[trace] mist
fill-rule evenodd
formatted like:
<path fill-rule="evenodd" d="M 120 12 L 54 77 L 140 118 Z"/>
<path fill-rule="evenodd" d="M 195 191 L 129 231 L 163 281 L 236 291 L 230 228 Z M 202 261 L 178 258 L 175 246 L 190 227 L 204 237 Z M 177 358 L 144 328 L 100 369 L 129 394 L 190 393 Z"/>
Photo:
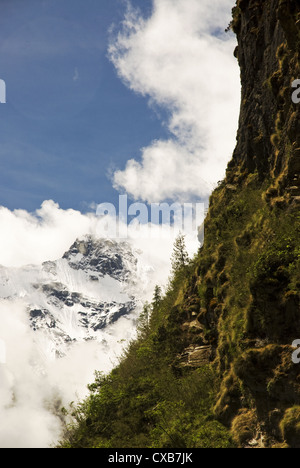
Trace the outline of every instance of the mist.
<path fill-rule="evenodd" d="M 61 436 L 62 427 L 62 417 L 61 408 L 68 408 L 71 402 L 78 402 L 88 394 L 87 385 L 93 382 L 95 370 L 107 373 L 117 364 L 129 342 L 135 338 L 137 313 L 121 318 L 114 324 L 102 331 L 102 341 L 79 342 L 71 345 L 65 357 L 50 360 L 46 341 L 42 331 L 33 331 L 29 325 L 26 297 L 22 300 L 0 300 L 0 440 L 0 448 L 43 448 L 55 445 Z M 0 207 L 0 225 L 3 227 L 0 232 L 0 265 L 10 268 L 16 268 L 31 264 L 39 265 L 44 261 L 60 259 L 76 239 L 88 234 L 98 238 L 107 237 L 106 224 L 94 213 L 84 214 L 74 210 L 64 210 L 50 200 L 44 202 L 40 209 L 33 213 L 22 210 L 11 211 L 4 207 Z M 133 223 L 130 227 L 120 224 L 120 230 L 127 233 L 129 237 L 118 239 L 128 242 L 142 262 L 146 271 L 142 287 L 144 301 L 151 300 L 155 285 L 166 286 L 170 272 L 170 259 L 175 238 L 178 232 L 170 230 L 169 226 L 140 225 L 138 231 Z M 196 252 L 199 245 L 195 232 L 186 232 L 187 245 L 190 255 Z"/>

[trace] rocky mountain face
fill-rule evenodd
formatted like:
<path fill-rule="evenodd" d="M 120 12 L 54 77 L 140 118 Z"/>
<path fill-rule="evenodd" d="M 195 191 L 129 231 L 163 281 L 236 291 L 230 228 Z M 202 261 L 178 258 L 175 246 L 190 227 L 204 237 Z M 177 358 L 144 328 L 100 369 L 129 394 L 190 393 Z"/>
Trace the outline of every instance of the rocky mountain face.
<path fill-rule="evenodd" d="M 237 35 L 238 45 L 235 54 L 240 64 L 242 89 L 240 119 L 236 148 L 227 172 L 227 183 L 234 183 L 244 180 L 249 173 L 258 173 L 260 180 L 268 179 L 270 183 L 266 196 L 272 205 L 285 205 L 293 201 L 299 204 L 300 186 L 300 156 L 299 152 L 300 142 L 300 107 L 292 102 L 292 82 L 300 77 L 299 50 L 299 2 L 290 0 L 256 1 L 240 0 L 234 10 L 232 26 Z"/>
<path fill-rule="evenodd" d="M 122 317 L 130 316 L 135 312 L 139 312 L 140 302 L 137 288 L 144 271 L 139 262 L 138 256 L 126 242 L 117 242 L 109 240 L 96 240 L 88 236 L 75 242 L 60 260 L 46 262 L 39 266 L 28 266 L 16 269 L 0 267 L 0 298 L 8 300 L 22 300 L 27 310 L 28 322 L 37 335 L 42 344 L 43 351 L 51 358 L 63 356 L 74 342 L 96 339 L 100 341 L 104 339 L 103 331 Z"/>
<path fill-rule="evenodd" d="M 292 101 L 292 82 L 300 77 L 300 3 L 295 0 L 238 0 L 233 10 L 232 28 L 237 35 L 238 45 L 234 53 L 240 65 L 242 89 L 239 125 L 236 147 L 224 180 L 211 196 L 209 212 L 205 224 L 205 242 L 198 259 L 199 266 L 186 291 L 182 307 L 194 299 L 197 320 L 203 328 L 203 343 L 212 347 L 213 363 L 223 380 L 214 410 L 216 417 L 230 428 L 237 444 L 241 446 L 289 446 L 300 446 L 299 420 L 300 367 L 292 362 L 292 342 L 300 336 L 300 217 L 300 106 Z"/>

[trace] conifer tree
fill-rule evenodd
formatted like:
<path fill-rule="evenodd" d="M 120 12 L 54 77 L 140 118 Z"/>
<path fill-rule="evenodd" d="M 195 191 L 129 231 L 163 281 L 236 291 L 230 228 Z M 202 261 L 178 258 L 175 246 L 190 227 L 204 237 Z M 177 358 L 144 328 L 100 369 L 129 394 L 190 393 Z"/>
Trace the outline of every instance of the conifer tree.
<path fill-rule="evenodd" d="M 177 237 L 174 244 L 173 251 L 171 259 L 173 274 L 175 274 L 180 271 L 188 265 L 189 261 L 189 256 L 186 249 L 185 238 L 185 236 L 180 233 Z"/>
<path fill-rule="evenodd" d="M 137 329 L 138 335 L 138 336 L 143 338 L 144 337 L 148 335 L 149 330 L 151 311 L 151 306 L 147 301 L 144 305 L 143 310 L 140 315 L 138 319 Z"/>
<path fill-rule="evenodd" d="M 154 291 L 154 293 L 152 303 L 152 308 L 155 309 L 159 306 L 162 300 L 162 290 L 160 286 L 156 285 Z"/>

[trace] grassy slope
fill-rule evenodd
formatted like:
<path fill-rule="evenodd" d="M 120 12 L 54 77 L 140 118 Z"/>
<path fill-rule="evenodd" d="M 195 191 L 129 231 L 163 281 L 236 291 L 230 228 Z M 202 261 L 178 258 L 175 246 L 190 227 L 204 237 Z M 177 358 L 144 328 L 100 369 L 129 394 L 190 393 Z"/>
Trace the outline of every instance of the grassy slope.
<path fill-rule="evenodd" d="M 229 447 L 233 445 L 229 432 L 213 415 L 213 408 L 220 382 L 215 371 L 209 364 L 194 370 L 182 370 L 175 365 L 175 359 L 179 351 L 184 349 L 186 342 L 179 325 L 184 314 L 179 305 L 178 295 L 182 295 L 194 265 L 177 276 L 166 295 L 152 313 L 150 324 L 142 327 L 139 338 L 129 346 L 119 365 L 109 376 L 97 375 L 94 384 L 90 386 L 91 396 L 75 409 L 73 415 L 75 419 L 75 424 L 67 428 L 65 439 L 60 445 L 64 448 L 93 448 L 110 447 L 114 448 L 133 447 Z"/>

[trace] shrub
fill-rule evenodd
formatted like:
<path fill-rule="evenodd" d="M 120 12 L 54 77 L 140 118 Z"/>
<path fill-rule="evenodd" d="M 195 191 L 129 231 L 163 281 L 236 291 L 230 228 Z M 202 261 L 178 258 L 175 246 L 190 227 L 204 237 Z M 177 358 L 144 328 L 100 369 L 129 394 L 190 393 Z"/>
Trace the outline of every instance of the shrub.
<path fill-rule="evenodd" d="M 239 446 L 241 446 L 248 442 L 255 437 L 257 430 L 257 419 L 255 411 L 246 409 L 241 409 L 238 415 L 234 419 L 232 423 L 232 434 L 235 441 Z"/>
<path fill-rule="evenodd" d="M 288 444 L 292 448 L 300 448 L 300 406 L 293 406 L 285 411 L 284 417 L 282 419 L 280 423 L 280 428 L 283 438 Z"/>

